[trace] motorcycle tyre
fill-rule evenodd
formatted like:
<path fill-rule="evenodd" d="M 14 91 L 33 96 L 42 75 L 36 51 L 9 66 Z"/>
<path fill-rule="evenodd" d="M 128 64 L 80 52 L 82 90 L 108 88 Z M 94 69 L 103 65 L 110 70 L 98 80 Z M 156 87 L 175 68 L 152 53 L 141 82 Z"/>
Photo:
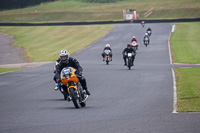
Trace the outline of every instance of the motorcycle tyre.
<path fill-rule="evenodd" d="M 78 108 L 76 109 L 80 108 L 79 104 L 79 100 L 78 99 L 74 94 L 74 88 L 70 88 L 70 91 L 69 89 L 71 97 L 74 104 L 75 108 Z"/>
<path fill-rule="evenodd" d="M 109 64 L 109 60 L 107 56 L 106 62 L 107 66 Z"/>
<path fill-rule="evenodd" d="M 107 59 L 106 62 L 107 66 L 109 63 L 109 61 Z"/>
<path fill-rule="evenodd" d="M 128 60 L 128 66 L 129 70 L 131 70 L 131 66 L 132 66 L 131 60 Z"/>

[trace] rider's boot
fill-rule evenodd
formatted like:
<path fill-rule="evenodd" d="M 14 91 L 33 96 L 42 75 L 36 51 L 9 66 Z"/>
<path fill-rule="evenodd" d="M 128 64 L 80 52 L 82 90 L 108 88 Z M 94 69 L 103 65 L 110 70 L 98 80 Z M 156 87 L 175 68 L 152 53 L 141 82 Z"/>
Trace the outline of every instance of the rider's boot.
<path fill-rule="evenodd" d="M 55 85 L 57 86 L 53 89 L 56 91 L 58 90 L 58 86 L 57 83 Z"/>
<path fill-rule="evenodd" d="M 85 90 L 87 95 L 91 95 L 87 88 Z"/>
<path fill-rule="evenodd" d="M 86 91 L 87 95 L 90 95 L 90 92 L 88 90 L 85 78 L 83 76 L 80 80 L 80 82 L 84 90 Z"/>

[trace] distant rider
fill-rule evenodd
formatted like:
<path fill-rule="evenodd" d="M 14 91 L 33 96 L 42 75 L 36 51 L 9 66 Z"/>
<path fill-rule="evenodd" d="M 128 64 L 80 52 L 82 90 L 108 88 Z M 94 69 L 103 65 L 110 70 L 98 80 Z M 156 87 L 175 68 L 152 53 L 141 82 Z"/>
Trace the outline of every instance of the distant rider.
<path fill-rule="evenodd" d="M 137 44 L 138 42 L 135 36 L 133 36 L 131 40 L 131 44 L 134 40 Z"/>
<path fill-rule="evenodd" d="M 148 36 L 149 34 L 149 37 L 152 33 L 152 31 L 150 27 L 147 29 Z"/>
<path fill-rule="evenodd" d="M 144 40 L 143 38 L 144 45 L 147 38 L 148 40 L 147 39 L 149 45 L 150 39 L 148 33 L 145 33 Z"/>
<path fill-rule="evenodd" d="M 83 88 L 89 96 L 90 94 L 90 93 L 87 88 L 86 80 L 83 76 L 82 73 L 83 69 L 82 68 L 77 60 L 71 57 L 68 56 L 70 56 L 68 51 L 66 50 L 61 50 L 60 54 L 60 58 L 56 61 L 56 74 L 54 75 L 54 79 L 56 83 L 57 84 L 61 82 L 60 74 L 63 68 L 66 67 L 72 67 L 76 69 L 76 74 L 79 75 L 78 77 Z M 58 90 L 58 88 L 56 85 L 55 90 Z M 65 88 L 65 86 L 61 86 L 63 87 L 64 90 Z"/>
<path fill-rule="evenodd" d="M 132 55 L 132 62 L 133 60 L 132 64 L 134 65 L 134 62 L 136 54 L 135 48 L 134 50 L 131 46 L 131 44 L 127 44 L 127 48 L 124 49 L 122 53 L 123 54 L 124 64 L 125 62 L 124 66 L 128 65 L 127 64 L 127 60 L 126 60 L 128 53 L 132 53 L 133 57 Z"/>
<path fill-rule="evenodd" d="M 145 21 L 141 21 L 141 24 L 144 28 L 145 22 Z"/>
<path fill-rule="evenodd" d="M 136 47 L 137 50 L 138 48 L 138 42 L 135 36 L 133 36 L 131 40 L 131 46 L 134 47 L 132 46 Z M 133 43 L 134 42 L 136 43 Z"/>
<path fill-rule="evenodd" d="M 105 50 L 110 50 L 110 57 L 111 59 L 110 60 L 112 61 L 112 50 L 110 46 L 110 44 L 106 44 L 105 49 L 104 47 L 102 55 L 103 59 L 104 62 L 105 53 Z"/>

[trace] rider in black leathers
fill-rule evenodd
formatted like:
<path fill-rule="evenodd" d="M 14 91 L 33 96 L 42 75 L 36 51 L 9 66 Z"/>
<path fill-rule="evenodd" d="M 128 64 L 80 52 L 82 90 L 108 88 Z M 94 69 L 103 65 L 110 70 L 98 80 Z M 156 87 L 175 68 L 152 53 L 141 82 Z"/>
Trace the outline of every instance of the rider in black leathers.
<path fill-rule="evenodd" d="M 126 64 L 124 64 L 126 67 L 127 63 L 127 59 L 126 61 L 127 55 L 128 53 L 132 53 L 133 54 L 132 59 L 133 62 L 132 63 L 134 66 L 134 62 L 136 53 L 135 48 L 134 50 L 131 46 L 131 44 L 127 44 L 127 48 L 124 49 L 122 53 L 123 55 L 124 63 Z"/>
<path fill-rule="evenodd" d="M 77 60 L 71 57 L 69 57 L 69 54 L 67 50 L 61 50 L 60 54 L 60 58 L 56 61 L 56 73 L 54 77 L 54 79 L 56 83 L 60 83 L 61 81 L 60 75 L 61 71 L 64 67 L 72 67 L 76 69 L 76 71 L 77 69 L 76 74 L 79 75 L 78 77 L 83 88 L 89 96 L 90 94 L 90 93 L 87 88 L 86 80 L 83 76 L 82 73 L 83 69 L 82 68 Z M 62 85 L 63 89 L 65 89 L 64 85 L 63 87 Z"/>
<path fill-rule="evenodd" d="M 147 34 L 148 32 L 149 30 L 152 35 L 152 29 L 149 27 L 147 30 Z"/>

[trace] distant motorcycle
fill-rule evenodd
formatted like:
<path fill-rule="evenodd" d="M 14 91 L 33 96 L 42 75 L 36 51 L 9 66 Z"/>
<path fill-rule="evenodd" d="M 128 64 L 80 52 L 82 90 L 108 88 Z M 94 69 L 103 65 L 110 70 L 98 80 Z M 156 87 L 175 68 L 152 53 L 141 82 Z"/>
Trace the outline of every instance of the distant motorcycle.
<path fill-rule="evenodd" d="M 104 53 L 104 61 L 105 59 L 107 66 L 111 60 L 110 53 L 112 51 L 108 50 L 105 50 Z"/>
<path fill-rule="evenodd" d="M 142 27 L 144 27 L 145 26 L 145 22 L 143 20 L 141 23 Z"/>
<path fill-rule="evenodd" d="M 152 33 L 149 29 L 147 32 L 150 37 Z"/>
<path fill-rule="evenodd" d="M 131 44 L 132 48 L 136 50 L 134 51 L 138 50 L 138 45 L 136 41 L 133 41 Z"/>
<path fill-rule="evenodd" d="M 70 101 L 72 100 L 75 107 L 76 108 L 85 107 L 86 105 L 86 101 L 88 97 L 88 95 L 87 95 L 85 90 L 83 90 L 83 89 L 78 78 L 79 75 L 76 74 L 76 69 L 75 69 L 71 67 L 67 67 L 63 68 L 60 75 L 61 79 L 61 83 L 57 85 L 59 86 L 58 87 L 61 92 L 64 96 L 64 97 L 66 101 L 67 97 L 69 98 L 68 101 Z M 68 89 L 66 90 L 60 87 L 63 85 Z"/>
<path fill-rule="evenodd" d="M 149 39 L 150 38 L 146 37 L 144 39 L 144 44 L 147 48 L 147 45 L 149 45 Z"/>

